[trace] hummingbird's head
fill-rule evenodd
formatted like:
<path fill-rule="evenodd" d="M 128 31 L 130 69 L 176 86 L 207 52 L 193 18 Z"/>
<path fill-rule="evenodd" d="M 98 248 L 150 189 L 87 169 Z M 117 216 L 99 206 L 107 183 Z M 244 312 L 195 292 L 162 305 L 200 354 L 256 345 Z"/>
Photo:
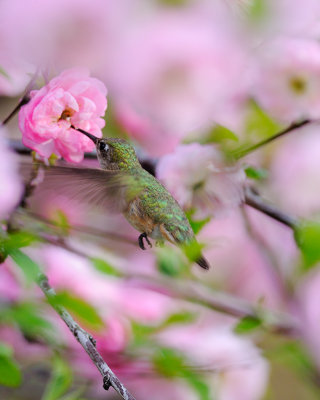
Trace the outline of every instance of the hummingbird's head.
<path fill-rule="evenodd" d="M 122 139 L 116 138 L 104 138 L 96 140 L 96 147 L 98 159 L 102 168 L 107 169 L 118 170 L 127 170 L 140 165 L 134 149 L 130 143 Z"/>
<path fill-rule="evenodd" d="M 84 134 L 94 142 L 96 146 L 97 155 L 100 165 L 103 169 L 116 170 L 127 170 L 136 167 L 141 167 L 137 157 L 134 148 L 130 144 L 130 143 L 122 139 L 116 138 L 104 138 L 100 139 L 90 133 L 79 128 L 71 127 Z"/>

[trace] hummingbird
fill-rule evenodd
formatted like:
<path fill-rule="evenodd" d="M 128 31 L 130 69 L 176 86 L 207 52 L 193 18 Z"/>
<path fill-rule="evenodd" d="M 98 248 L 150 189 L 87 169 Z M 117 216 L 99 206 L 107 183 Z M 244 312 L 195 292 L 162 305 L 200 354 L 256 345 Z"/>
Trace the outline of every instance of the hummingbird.
<path fill-rule="evenodd" d="M 187 246 L 196 243 L 196 238 L 189 222 L 184 212 L 176 200 L 158 180 L 141 166 L 133 146 L 126 140 L 118 138 L 99 138 L 79 128 L 71 127 L 85 135 L 93 141 L 96 147 L 97 156 L 101 169 L 66 167 L 53 168 L 53 176 L 63 175 L 64 187 L 73 190 L 73 197 L 93 205 L 111 207 L 111 203 L 120 211 L 131 225 L 139 232 L 138 243 L 141 250 L 146 250 L 145 241 L 152 248 L 150 238 L 154 239 L 158 245 L 167 241 L 179 246 Z M 209 262 L 201 255 L 195 262 L 205 270 L 209 270 Z"/>

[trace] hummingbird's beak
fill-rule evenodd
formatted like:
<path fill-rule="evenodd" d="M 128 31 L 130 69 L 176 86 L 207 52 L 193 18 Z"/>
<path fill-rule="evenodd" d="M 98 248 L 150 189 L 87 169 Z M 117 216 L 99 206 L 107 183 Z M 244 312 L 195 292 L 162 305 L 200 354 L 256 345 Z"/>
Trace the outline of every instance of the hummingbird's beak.
<path fill-rule="evenodd" d="M 92 140 L 95 144 L 97 144 L 99 140 L 100 139 L 95 136 L 79 128 L 77 128 L 72 125 L 71 126 L 72 128 L 82 133 Z"/>

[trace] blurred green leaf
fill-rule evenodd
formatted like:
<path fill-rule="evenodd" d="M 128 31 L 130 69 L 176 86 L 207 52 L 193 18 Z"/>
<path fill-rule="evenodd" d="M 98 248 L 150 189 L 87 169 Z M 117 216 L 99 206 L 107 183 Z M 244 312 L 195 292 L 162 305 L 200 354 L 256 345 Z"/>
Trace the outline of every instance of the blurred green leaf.
<path fill-rule="evenodd" d="M 22 377 L 20 369 L 17 363 L 11 358 L 4 356 L 0 355 L 0 385 L 2 385 L 12 387 L 16 387 L 20 385 L 22 380 Z"/>
<path fill-rule="evenodd" d="M 268 11 L 268 7 L 266 1 L 267 0 L 252 0 L 249 4 L 248 8 L 249 12 L 249 17 L 252 21 L 257 22 L 255 21 L 260 21 L 267 15 Z"/>
<path fill-rule="evenodd" d="M 54 304 L 58 305 L 63 306 L 67 309 L 73 314 L 80 320 L 84 323 L 91 326 L 94 329 L 101 329 L 104 325 L 103 321 L 95 308 L 85 300 L 79 297 L 74 296 L 74 295 L 67 292 L 58 292 L 54 300 Z"/>
<path fill-rule="evenodd" d="M 238 334 L 245 334 L 250 333 L 258 328 L 262 326 L 262 320 L 258 318 L 251 316 L 246 316 L 240 320 L 234 328 L 234 332 Z"/>
<path fill-rule="evenodd" d="M 185 324 L 193 322 L 196 318 L 196 314 L 189 311 L 182 311 L 182 312 L 171 314 L 162 325 L 162 326 L 166 327 L 170 325 L 177 324 Z"/>
<path fill-rule="evenodd" d="M 67 215 L 60 209 L 56 209 L 58 210 L 55 210 L 52 220 L 57 227 L 59 227 L 64 235 L 68 235 L 70 231 L 70 226 Z"/>
<path fill-rule="evenodd" d="M 8 252 L 9 252 L 18 248 L 30 246 L 33 243 L 38 240 L 37 236 L 30 232 L 22 231 L 18 231 L 20 232 L 16 232 L 10 233 L 5 241 L 5 245 Z"/>
<path fill-rule="evenodd" d="M 174 378 L 181 377 L 185 379 L 194 389 L 198 393 L 200 400 L 211 400 L 210 391 L 208 386 L 204 380 L 202 379 L 201 375 L 195 372 L 187 365 L 185 357 L 180 353 L 175 350 L 168 348 L 161 348 L 156 351 L 152 360 L 154 367 L 158 373 L 168 378 Z"/>
<path fill-rule="evenodd" d="M 245 171 L 246 175 L 249 179 L 260 180 L 266 179 L 268 176 L 268 172 L 266 169 L 262 168 L 258 168 L 251 166 L 249 166 L 245 168 Z"/>
<path fill-rule="evenodd" d="M 183 246 L 183 249 L 185 254 L 190 261 L 195 262 L 201 257 L 202 251 L 205 246 L 203 244 L 196 242 L 198 241 L 194 241 L 192 242 L 187 244 Z"/>
<path fill-rule="evenodd" d="M 162 274 L 174 277 L 174 276 L 178 276 L 184 274 L 188 270 L 188 266 L 182 255 L 178 250 L 179 249 L 174 249 L 169 247 L 165 247 L 157 250 L 157 265 L 158 269 Z"/>
<path fill-rule="evenodd" d="M 205 138 L 205 143 L 219 143 L 227 141 L 225 140 L 230 140 L 236 142 L 240 141 L 239 140 L 237 135 L 229 129 L 221 125 L 215 125 L 210 131 L 208 135 Z"/>
<path fill-rule="evenodd" d="M 22 377 L 19 365 L 16 362 L 13 358 L 13 349 L 5 343 L 0 342 L 0 385 L 12 387 L 18 387 L 21 383 Z"/>
<path fill-rule="evenodd" d="M 189 3 L 190 0 L 158 0 L 160 4 L 162 4 L 166 6 L 171 6 L 175 7 L 179 6 L 183 6 Z"/>
<path fill-rule="evenodd" d="M 195 215 L 195 210 L 193 209 L 186 211 L 186 215 L 192 228 L 195 235 L 197 235 L 205 225 L 209 222 L 210 222 L 210 217 L 208 217 L 204 219 L 198 220 L 194 220 L 193 217 L 194 213 Z"/>
<path fill-rule="evenodd" d="M 52 370 L 52 375 L 43 395 L 42 400 L 57 400 L 68 390 L 72 383 L 73 379 L 71 370 L 68 364 L 63 360 L 57 356 L 53 359 Z"/>
<path fill-rule="evenodd" d="M 277 133 L 281 127 L 281 126 L 274 121 L 269 115 L 258 106 L 258 104 L 251 100 L 250 104 L 249 111 L 246 123 L 246 132 L 248 136 L 254 138 L 254 139 L 259 138 L 265 138 L 273 135 Z"/>
<path fill-rule="evenodd" d="M 311 221 L 310 222 L 306 221 L 306 222 L 300 224 L 295 230 L 295 238 L 296 242 L 300 249 L 303 255 L 304 263 L 304 270 L 308 270 L 316 264 L 320 259 L 320 223 Z"/>
<path fill-rule="evenodd" d="M 36 262 L 35 262 L 27 255 L 20 250 L 19 249 L 9 248 L 8 253 L 14 261 L 22 270 L 29 281 L 33 281 L 36 280 L 40 272 L 40 269 Z"/>
<path fill-rule="evenodd" d="M 1 65 L 0 68 L 0 74 L 4 76 L 6 78 L 10 80 L 11 80 L 11 77 L 9 75 Z"/>
<path fill-rule="evenodd" d="M 98 258 L 91 258 L 91 261 L 94 267 L 99 271 L 107 275 L 115 276 L 116 277 L 120 277 L 122 276 L 121 272 L 116 269 L 107 262 L 105 260 Z"/>
<path fill-rule="evenodd" d="M 0 319 L 3 323 L 12 324 L 17 324 L 24 335 L 31 338 L 35 338 L 39 337 L 47 339 L 51 339 L 51 336 L 53 331 L 53 327 L 50 322 L 43 318 L 41 310 L 37 304 L 25 302 L 25 303 L 14 304 L 2 309 L 0 315 Z"/>

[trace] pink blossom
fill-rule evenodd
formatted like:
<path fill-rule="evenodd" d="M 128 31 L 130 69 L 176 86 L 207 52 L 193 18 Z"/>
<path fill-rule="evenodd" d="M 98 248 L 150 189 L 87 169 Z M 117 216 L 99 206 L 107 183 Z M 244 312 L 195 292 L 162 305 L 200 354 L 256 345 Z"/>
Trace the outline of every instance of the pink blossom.
<path fill-rule="evenodd" d="M 152 151 L 162 155 L 169 136 L 180 138 L 195 132 L 204 132 L 219 116 L 224 104 L 242 94 L 246 85 L 245 72 L 246 56 L 245 46 L 226 29 L 213 25 L 211 20 L 207 20 L 186 9 L 180 9 L 180 13 L 170 12 L 159 12 L 157 16 L 146 18 L 137 26 L 131 27 L 121 42 L 121 46 L 115 51 L 106 74 L 108 85 L 114 96 L 116 109 L 127 110 L 132 122 L 132 115 L 137 115 L 152 127 L 142 136 L 137 138 L 142 145 L 158 136 L 163 138 L 162 148 L 154 147 Z M 170 139 L 168 148 L 173 145 Z"/>
<path fill-rule="evenodd" d="M 258 54 L 256 80 L 254 84 L 254 95 L 262 106 L 272 115 L 282 121 L 288 122 L 302 118 L 320 118 L 320 46 L 318 42 L 310 39 L 302 39 L 282 38 L 270 42 L 260 48 Z"/>
<path fill-rule="evenodd" d="M 238 205 L 242 199 L 242 184 L 244 183 L 245 177 L 243 170 L 237 167 L 228 167 L 224 165 L 222 155 L 213 145 L 203 145 L 196 143 L 178 146 L 174 153 L 168 154 L 161 158 L 157 166 L 157 176 L 165 185 L 181 205 L 185 208 L 196 207 L 204 214 L 220 211 L 225 208 Z"/>
<path fill-rule="evenodd" d="M 0 183 L 1 181 L 0 190 L 0 219 L 6 217 L 14 208 L 18 203 L 22 194 L 23 189 L 20 178 L 18 174 L 18 166 L 16 157 L 7 146 L 5 142 L 5 137 L 6 133 L 5 129 L 0 127 Z"/>
<path fill-rule="evenodd" d="M 208 379 L 208 384 L 217 399 L 222 400 L 259 400 L 265 391 L 268 379 L 268 365 L 261 355 L 259 351 L 250 340 L 236 336 L 229 327 L 224 324 L 214 324 L 211 320 L 187 326 L 180 326 L 169 328 L 160 335 L 160 340 L 165 346 L 169 346 L 181 351 L 190 362 L 193 368 L 213 370 L 212 373 L 215 373 L 215 379 Z M 161 399 L 160 395 L 154 399 Z M 194 338 L 197 338 L 195 346 Z"/>
<path fill-rule="evenodd" d="M 71 162 L 82 162 L 84 152 L 93 150 L 94 146 L 93 142 L 85 136 L 71 128 L 71 125 L 85 130 L 99 137 L 103 136 L 101 130 L 105 123 L 103 117 L 107 107 L 106 95 L 107 91 L 103 83 L 96 79 L 89 76 L 88 70 L 74 68 L 63 72 L 39 90 L 31 91 L 31 101 L 21 108 L 19 115 L 19 125 L 23 135 L 23 144 L 35 150 L 43 157 L 48 157 L 53 153 Z"/>
<path fill-rule="evenodd" d="M 315 125 L 295 131 L 291 133 L 281 140 L 274 151 L 270 167 L 270 189 L 278 205 L 284 210 L 289 213 L 296 214 L 303 217 L 308 217 L 320 211 L 320 177 L 318 172 L 320 167 L 320 146 L 319 125 Z"/>

